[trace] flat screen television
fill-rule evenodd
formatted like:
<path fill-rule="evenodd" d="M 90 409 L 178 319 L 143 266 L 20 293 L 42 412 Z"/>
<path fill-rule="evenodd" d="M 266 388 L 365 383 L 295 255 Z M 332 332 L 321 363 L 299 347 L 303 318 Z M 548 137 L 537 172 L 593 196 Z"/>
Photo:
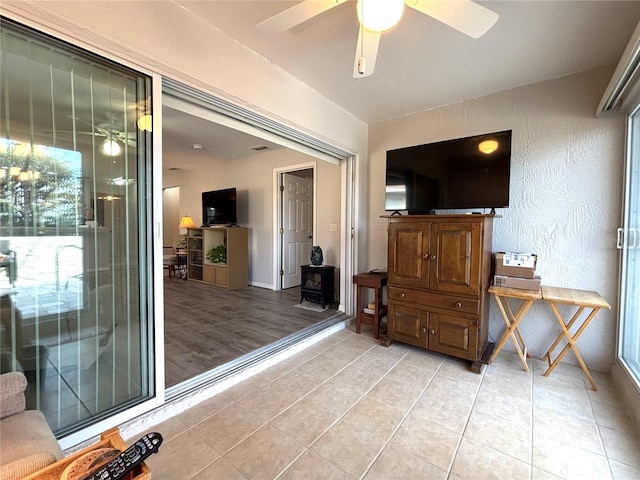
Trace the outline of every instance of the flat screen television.
<path fill-rule="evenodd" d="M 410 214 L 431 214 L 437 210 L 462 209 L 504 208 L 509 206 L 509 192 L 512 130 L 504 131 L 408 147 L 387 151 L 386 166 L 386 178 L 385 211 L 406 211 Z"/>
<path fill-rule="evenodd" d="M 237 221 L 236 198 L 236 187 L 223 189 L 212 191 L 202 192 L 202 212 L 203 226 L 219 225 L 224 224 L 235 224 Z"/>

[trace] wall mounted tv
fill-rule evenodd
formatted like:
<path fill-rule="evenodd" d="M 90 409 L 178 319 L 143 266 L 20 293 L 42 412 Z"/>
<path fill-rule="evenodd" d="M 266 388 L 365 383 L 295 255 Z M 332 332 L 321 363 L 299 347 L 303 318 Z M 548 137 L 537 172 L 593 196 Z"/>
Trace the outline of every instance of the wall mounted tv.
<path fill-rule="evenodd" d="M 387 151 L 385 211 L 406 211 L 410 214 L 431 214 L 437 210 L 460 209 L 504 208 L 509 206 L 509 191 L 512 130 L 504 131 L 403 148 Z"/>
<path fill-rule="evenodd" d="M 202 192 L 202 212 L 203 226 L 219 225 L 224 224 L 235 224 L 237 221 L 236 198 L 236 187 L 206 192 Z"/>

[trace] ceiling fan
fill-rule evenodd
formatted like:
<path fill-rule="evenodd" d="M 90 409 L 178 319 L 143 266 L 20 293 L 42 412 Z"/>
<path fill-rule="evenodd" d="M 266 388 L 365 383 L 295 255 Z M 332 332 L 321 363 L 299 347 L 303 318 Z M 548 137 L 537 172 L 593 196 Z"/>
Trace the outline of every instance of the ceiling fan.
<path fill-rule="evenodd" d="M 357 13 L 360 24 L 353 70 L 353 78 L 361 78 L 369 76 L 374 72 L 381 33 L 393 27 L 400 19 L 405 5 L 419 12 L 429 16 L 473 38 L 478 38 L 488 31 L 497 21 L 498 14 L 470 0 L 357 0 Z M 264 36 L 268 36 L 284 32 L 349 0 L 305 0 L 258 24 L 258 28 Z"/>
<path fill-rule="evenodd" d="M 95 137 L 100 137 L 104 138 L 101 148 L 104 154 L 111 156 L 115 156 L 119 154 L 121 150 L 119 142 L 135 148 L 137 144 L 136 139 L 138 133 L 134 130 L 125 131 L 123 122 L 119 114 L 111 112 L 105 113 L 106 120 L 98 123 L 92 123 L 77 117 L 70 117 L 74 122 L 78 122 L 88 127 L 91 131 L 80 131 L 76 130 L 58 131 L 55 133 L 62 134 L 91 135 Z"/>

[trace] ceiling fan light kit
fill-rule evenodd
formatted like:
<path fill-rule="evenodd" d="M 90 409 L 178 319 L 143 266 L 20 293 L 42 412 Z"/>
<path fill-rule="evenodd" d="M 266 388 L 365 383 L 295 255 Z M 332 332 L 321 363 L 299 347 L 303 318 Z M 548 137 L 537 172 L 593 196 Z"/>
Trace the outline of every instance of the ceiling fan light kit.
<path fill-rule="evenodd" d="M 391 28 L 399 22 L 405 5 L 423 14 L 433 18 L 458 31 L 472 38 L 478 38 L 486 33 L 498 20 L 498 14 L 470 0 L 447 1 L 443 0 L 357 0 L 357 14 L 360 24 L 353 67 L 353 78 L 360 78 L 373 74 L 377 57 L 379 43 L 382 32 Z M 305 0 L 258 24 L 258 28 L 265 37 L 283 32 L 299 25 L 310 19 L 344 3 L 353 3 L 345 0 Z"/>
<path fill-rule="evenodd" d="M 390 29 L 399 22 L 404 10 L 405 0 L 357 0 L 357 14 L 359 22 L 365 29 L 375 32 L 382 32 Z"/>
<path fill-rule="evenodd" d="M 102 146 L 102 150 L 105 155 L 112 156 L 116 156 L 120 154 L 121 148 L 118 142 L 110 138 L 104 140 Z"/>

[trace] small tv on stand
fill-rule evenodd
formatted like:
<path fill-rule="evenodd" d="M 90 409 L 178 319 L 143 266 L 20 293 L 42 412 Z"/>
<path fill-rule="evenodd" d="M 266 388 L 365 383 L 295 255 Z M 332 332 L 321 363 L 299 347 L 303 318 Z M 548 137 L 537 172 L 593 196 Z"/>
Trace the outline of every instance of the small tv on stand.
<path fill-rule="evenodd" d="M 237 200 L 236 187 L 221 189 L 202 193 L 202 227 L 221 225 L 234 225 L 237 221 Z"/>

